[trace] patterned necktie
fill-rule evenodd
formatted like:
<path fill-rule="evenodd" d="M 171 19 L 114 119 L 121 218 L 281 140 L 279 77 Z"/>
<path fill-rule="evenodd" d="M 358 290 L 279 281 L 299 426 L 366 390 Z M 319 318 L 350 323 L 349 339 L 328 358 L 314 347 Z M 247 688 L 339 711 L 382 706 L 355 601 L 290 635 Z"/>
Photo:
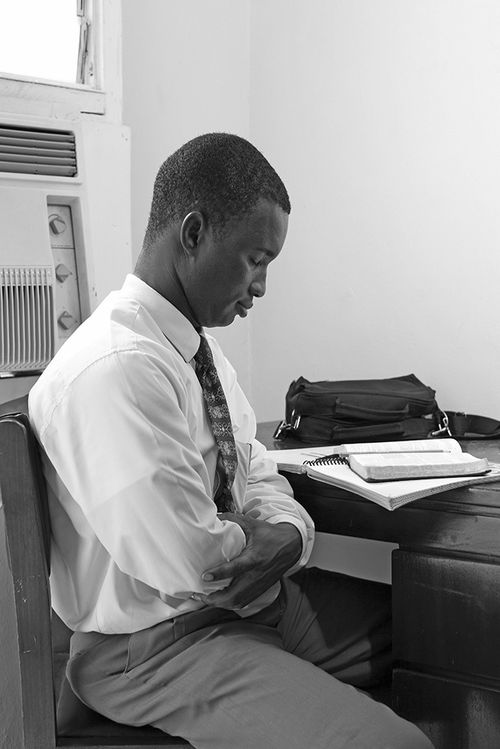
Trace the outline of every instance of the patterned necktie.
<path fill-rule="evenodd" d="M 205 337 L 201 336 L 200 346 L 194 358 L 196 373 L 201 385 L 208 414 L 214 436 L 219 449 L 218 460 L 218 466 L 221 476 L 221 482 L 215 497 L 216 506 L 220 512 L 235 512 L 235 507 L 231 491 L 237 468 L 237 457 L 235 443 L 228 406 L 213 359 L 211 350 Z"/>

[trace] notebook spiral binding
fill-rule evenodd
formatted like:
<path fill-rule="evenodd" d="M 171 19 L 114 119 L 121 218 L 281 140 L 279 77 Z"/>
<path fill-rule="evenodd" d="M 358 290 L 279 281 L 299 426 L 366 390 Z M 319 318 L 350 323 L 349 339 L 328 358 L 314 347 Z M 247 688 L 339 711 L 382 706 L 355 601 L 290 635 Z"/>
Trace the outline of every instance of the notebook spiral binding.
<path fill-rule="evenodd" d="M 335 465 L 349 465 L 348 458 L 344 456 L 336 455 L 330 455 L 326 456 L 320 457 L 310 461 L 305 461 L 304 465 L 314 466 Z"/>

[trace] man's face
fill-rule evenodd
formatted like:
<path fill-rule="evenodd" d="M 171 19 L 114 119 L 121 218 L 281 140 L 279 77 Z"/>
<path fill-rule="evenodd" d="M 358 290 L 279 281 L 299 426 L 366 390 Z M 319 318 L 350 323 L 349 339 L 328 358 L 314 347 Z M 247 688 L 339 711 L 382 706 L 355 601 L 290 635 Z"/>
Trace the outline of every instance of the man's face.
<path fill-rule="evenodd" d="M 214 238 L 212 231 L 209 227 L 202 234 L 185 288 L 191 307 L 199 324 L 207 327 L 228 326 L 237 315 L 245 317 L 253 303 L 253 299 L 264 295 L 266 288 L 266 278 L 268 265 L 281 251 L 287 232 L 288 216 L 278 205 L 262 198 L 244 218 L 229 221 L 220 237 Z"/>

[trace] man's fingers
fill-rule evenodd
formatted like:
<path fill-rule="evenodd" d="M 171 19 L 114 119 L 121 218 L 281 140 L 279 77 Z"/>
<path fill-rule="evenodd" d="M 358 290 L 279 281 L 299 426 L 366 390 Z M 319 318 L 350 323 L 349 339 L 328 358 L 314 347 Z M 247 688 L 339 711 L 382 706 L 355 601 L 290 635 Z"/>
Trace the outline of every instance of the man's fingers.
<path fill-rule="evenodd" d="M 246 535 L 247 543 L 241 554 L 232 560 L 205 571 L 201 578 L 207 582 L 231 579 L 230 584 L 222 590 L 214 592 L 198 599 L 209 605 L 232 609 L 240 609 L 259 596 L 281 577 L 299 558 L 302 545 L 301 535 L 295 525 L 287 523 L 270 524 L 266 522 L 240 516 L 236 517 L 230 513 L 224 513 L 220 518 L 229 520 L 233 518 L 240 524 Z"/>
<path fill-rule="evenodd" d="M 207 582 L 217 580 L 228 578 L 233 576 L 231 571 L 233 567 L 232 563 L 225 563 L 217 567 L 208 570 L 202 574 L 202 580 Z"/>
<path fill-rule="evenodd" d="M 235 581 L 221 591 L 216 591 L 205 596 L 199 594 L 193 597 L 209 606 L 215 607 L 226 608 L 233 610 L 237 610 L 242 608 L 250 603 L 256 597 L 253 589 L 248 590 L 248 582 Z"/>
<path fill-rule="evenodd" d="M 255 564 L 255 559 L 250 554 L 246 556 L 243 552 L 242 554 L 229 562 L 227 562 L 205 571 L 202 575 L 202 579 L 207 582 L 210 581 L 236 577 L 254 568 Z"/>

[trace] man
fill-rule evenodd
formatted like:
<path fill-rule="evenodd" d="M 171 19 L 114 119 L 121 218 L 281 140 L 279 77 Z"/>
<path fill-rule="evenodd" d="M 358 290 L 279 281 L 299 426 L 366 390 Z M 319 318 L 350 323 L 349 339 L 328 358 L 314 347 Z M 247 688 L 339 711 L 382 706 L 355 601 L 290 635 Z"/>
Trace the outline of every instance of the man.
<path fill-rule="evenodd" d="M 237 315 L 246 316 L 254 301 L 265 293 L 267 268 L 284 246 L 290 204 L 285 187 L 266 159 L 246 140 L 223 133 L 197 137 L 176 151 L 158 170 L 144 245 L 135 269 L 120 291 L 112 293 L 64 345 L 30 394 L 30 416 L 45 456 L 53 534 L 51 585 L 55 610 L 74 632 L 67 674 L 72 688 L 84 703 L 116 721 L 137 725 L 150 724 L 187 739 L 196 747 L 224 749 L 359 748 L 429 748 L 427 740 L 416 728 L 353 687 L 369 688 L 386 675 L 390 657 L 389 595 L 385 586 L 305 568 L 313 543 L 313 524 L 255 438 L 255 416 L 238 385 L 234 371 L 205 327 L 229 325 Z"/>

